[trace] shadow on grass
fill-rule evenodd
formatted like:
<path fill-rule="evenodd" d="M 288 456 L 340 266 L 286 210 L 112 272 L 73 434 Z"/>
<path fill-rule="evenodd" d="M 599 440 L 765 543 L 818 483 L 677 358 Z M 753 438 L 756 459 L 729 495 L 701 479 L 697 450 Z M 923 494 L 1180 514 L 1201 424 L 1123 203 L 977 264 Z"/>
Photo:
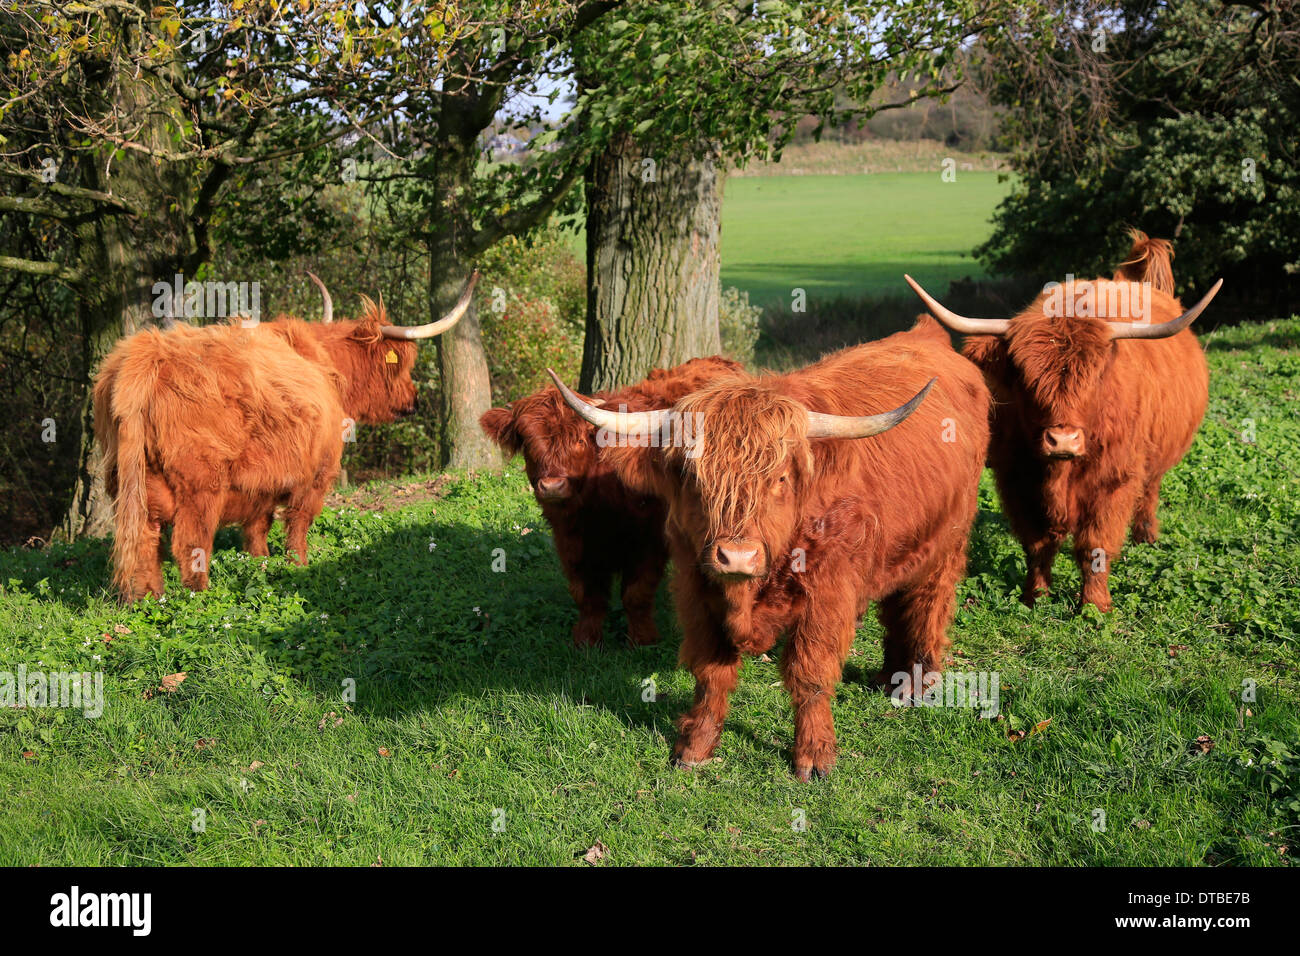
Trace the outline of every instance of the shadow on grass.
<path fill-rule="evenodd" d="M 379 531 L 370 531 L 348 551 L 350 530 L 325 521 L 312 534 L 317 557 L 304 569 L 276 560 L 264 571 L 256 561 L 240 558 L 238 529 L 221 530 L 210 595 L 171 605 L 155 619 L 161 629 L 182 635 L 192 627 L 198 643 L 234 604 L 228 638 L 265 657 L 275 671 L 291 677 L 306 691 L 341 702 L 346 681 L 356 682 L 356 711 L 390 718 L 496 693 L 565 699 L 604 710 L 626 724 L 673 737 L 672 719 L 691 706 L 690 678 L 677 670 L 678 629 L 668 587 L 660 588 L 655 608 L 661 643 L 640 649 L 625 646 L 626 620 L 615 592 L 601 648 L 573 648 L 570 632 L 577 615 L 547 531 L 466 524 L 452 502 L 430 514 L 391 513 Z M 37 552 L 8 552 L 5 569 L 32 594 L 42 578 L 52 585 L 37 598 L 82 614 L 108 599 L 110 541 L 90 540 Z M 994 541 L 1006 528 L 999 513 L 981 509 L 970 541 L 970 574 L 995 576 L 1009 592 L 1018 587 L 1021 569 L 995 552 Z M 786 746 L 740 719 L 729 722 L 731 731 L 786 759 Z M 845 682 L 870 684 L 877 666 L 855 661 L 845 671 Z M 168 596 L 174 600 L 180 591 L 173 569 L 168 570 Z M 654 681 L 657 700 L 645 700 L 648 679 Z M 334 537 L 328 553 L 320 544 Z M 277 528 L 272 548 L 283 536 Z"/>

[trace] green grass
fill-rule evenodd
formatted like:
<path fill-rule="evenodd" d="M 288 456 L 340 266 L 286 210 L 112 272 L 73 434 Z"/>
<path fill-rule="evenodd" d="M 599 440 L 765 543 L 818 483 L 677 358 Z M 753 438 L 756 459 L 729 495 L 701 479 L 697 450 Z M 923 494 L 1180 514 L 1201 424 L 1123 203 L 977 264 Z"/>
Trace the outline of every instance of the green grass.
<path fill-rule="evenodd" d="M 1300 804 L 1297 632 L 1300 628 L 1300 422 L 1300 319 L 1215 333 L 1208 342 L 1213 394 L 1210 413 L 1188 458 L 1166 479 L 1161 541 L 1129 549 L 1113 574 L 1114 614 L 1076 616 L 1069 593 L 1078 573 L 1059 560 L 1060 592 L 1031 612 L 1016 601 L 1023 563 L 986 477 L 954 634 L 957 669 L 999 672 L 1002 720 L 953 709 L 896 709 L 864 680 L 880 664 L 879 625 L 867 616 L 834 707 L 841 759 L 829 780 L 800 785 L 789 770 L 792 719 L 775 661 L 746 663 L 716 761 L 693 773 L 668 768 L 673 719 L 691 700 L 692 680 L 674 665 L 679 633 L 661 594 L 661 646 L 630 651 L 617 643 L 623 621 L 613 619 L 606 649 L 579 652 L 567 645 L 574 614 L 546 531 L 516 461 L 504 476 L 460 477 L 437 499 L 379 512 L 327 511 L 313 529 L 311 567 L 250 560 L 223 531 L 210 592 L 189 595 L 168 565 L 168 600 L 121 610 L 108 598 L 105 542 L 0 554 L 0 669 L 104 670 L 108 707 L 98 720 L 53 710 L 0 710 L 0 864 L 575 864 L 598 840 L 609 849 L 604 864 L 1277 864 L 1293 857 Z M 163 676 L 188 675 L 173 693 L 158 690 Z M 1257 700 L 1241 702 L 1242 681 L 1257 682 Z M 356 703 L 340 698 L 347 678 L 355 679 Z M 492 571 L 495 548 L 505 553 L 505 572 Z M 1103 833 L 1091 826 L 1097 809 L 1107 815 Z M 660 696 L 642 699 L 647 679 Z"/>
<path fill-rule="evenodd" d="M 942 182 L 939 172 L 732 178 L 726 182 L 722 234 L 722 284 L 746 290 L 754 304 L 790 306 L 793 289 L 803 288 L 810 300 L 844 296 L 907 294 L 901 275 L 907 271 L 929 288 L 943 289 L 951 279 L 985 275 L 970 251 L 988 235 L 991 214 L 1010 186 L 996 172 L 959 170 L 954 182 Z"/>

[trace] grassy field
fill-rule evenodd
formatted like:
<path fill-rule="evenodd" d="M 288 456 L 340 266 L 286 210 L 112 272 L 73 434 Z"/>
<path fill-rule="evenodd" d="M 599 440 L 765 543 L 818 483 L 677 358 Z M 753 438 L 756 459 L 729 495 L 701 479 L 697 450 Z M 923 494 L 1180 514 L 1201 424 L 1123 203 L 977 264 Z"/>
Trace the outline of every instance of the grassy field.
<path fill-rule="evenodd" d="M 674 665 L 679 635 L 663 594 L 660 647 L 626 650 L 615 615 L 603 650 L 577 651 L 567 645 L 573 611 L 547 534 L 517 461 L 504 476 L 469 476 L 364 490 L 324 514 L 311 533 L 311 567 L 250 560 L 224 531 L 209 593 L 188 594 L 168 566 L 168 600 L 120 610 L 106 595 L 107 545 L 99 541 L 0 555 L 0 670 L 103 671 L 108 706 L 97 720 L 62 710 L 0 709 L 0 864 L 581 864 L 586 855 L 598 864 L 1284 864 L 1292 860 L 1300 811 L 1300 649 L 1300 478 L 1300 319 L 1215 333 L 1206 340 L 1214 390 L 1209 414 L 1190 456 L 1166 479 L 1161 541 L 1129 549 L 1113 576 L 1114 614 L 1077 616 L 1068 592 L 1078 576 L 1064 556 L 1057 564 L 1060 591 L 1031 612 L 1016 601 L 1023 565 L 986 476 L 954 633 L 955 668 L 1000 674 L 1000 719 L 945 707 L 897 710 L 865 681 L 880 663 L 879 625 L 867 616 L 834 706 L 841 761 L 829 780 L 800 785 L 789 771 L 792 719 L 774 660 L 747 663 L 716 761 L 692 773 L 667 767 L 673 719 L 689 702 L 693 682 Z M 1255 682 L 1255 700 L 1242 702 L 1243 681 Z"/>
<path fill-rule="evenodd" d="M 1010 187 L 996 172 L 958 169 L 954 182 L 943 182 L 937 169 L 931 172 L 731 178 L 726 184 L 722 233 L 722 286 L 739 286 L 757 306 L 790 305 L 793 288 L 804 288 L 809 301 L 840 296 L 907 294 L 901 275 L 907 271 L 928 287 L 942 289 L 953 279 L 985 275 L 970 251 L 989 234 L 991 213 Z"/>

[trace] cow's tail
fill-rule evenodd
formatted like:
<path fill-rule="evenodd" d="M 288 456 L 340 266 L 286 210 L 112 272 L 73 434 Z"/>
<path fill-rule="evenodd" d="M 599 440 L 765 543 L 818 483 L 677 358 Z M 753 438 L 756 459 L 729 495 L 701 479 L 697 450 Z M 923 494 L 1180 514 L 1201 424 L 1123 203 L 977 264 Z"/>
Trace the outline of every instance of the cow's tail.
<path fill-rule="evenodd" d="M 145 424 L 141 414 L 131 414 L 120 420 L 117 438 L 117 467 L 118 493 L 115 504 L 114 581 L 120 593 L 129 599 L 138 596 L 135 592 L 149 559 L 144 552 L 155 550 L 155 546 L 148 543 L 148 514 L 145 442 Z"/>
<path fill-rule="evenodd" d="M 128 600 L 141 596 L 140 591 L 150 576 L 147 571 L 157 560 L 157 540 L 150 532 L 147 484 L 147 397 L 152 394 L 154 382 L 122 383 L 120 372 L 101 389 L 96 388 L 96 433 L 102 445 L 106 488 L 114 498 L 115 530 L 113 550 L 114 582 L 120 594 Z"/>
<path fill-rule="evenodd" d="M 1125 260 L 1118 268 L 1115 276 L 1116 280 L 1150 282 L 1153 288 L 1174 296 L 1174 282 L 1171 265 L 1174 254 L 1171 241 L 1151 238 L 1139 230 L 1131 228 L 1129 234 L 1133 244 Z"/>

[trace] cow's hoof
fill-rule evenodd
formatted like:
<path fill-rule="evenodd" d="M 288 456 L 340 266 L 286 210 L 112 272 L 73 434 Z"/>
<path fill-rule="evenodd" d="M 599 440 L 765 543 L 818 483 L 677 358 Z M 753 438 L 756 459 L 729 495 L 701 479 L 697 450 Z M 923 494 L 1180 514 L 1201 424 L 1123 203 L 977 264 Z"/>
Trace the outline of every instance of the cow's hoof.
<path fill-rule="evenodd" d="M 796 758 L 795 765 L 795 774 L 801 782 L 810 782 L 814 776 L 821 778 L 828 778 L 836 762 L 834 755 L 829 758 L 817 761 Z"/>
<path fill-rule="evenodd" d="M 573 644 L 577 647 L 594 647 L 602 644 L 603 634 L 603 629 L 600 623 L 593 624 L 580 622 L 574 629 L 572 633 Z"/>
<path fill-rule="evenodd" d="M 680 769 L 693 770 L 712 762 L 713 757 L 709 757 L 697 760 L 688 759 L 681 756 L 675 756 L 670 759 L 670 765 L 675 768 Z"/>
<path fill-rule="evenodd" d="M 1019 600 L 1029 608 L 1033 608 L 1039 599 L 1047 597 L 1049 593 L 1047 587 L 1038 586 L 1031 589 L 1027 588 L 1023 590 Z"/>
<path fill-rule="evenodd" d="M 659 636 L 656 628 L 651 625 L 647 627 L 641 626 L 629 626 L 627 642 L 630 647 L 652 646 L 659 642 Z"/>
<path fill-rule="evenodd" d="M 694 769 L 711 762 L 714 758 L 714 750 L 716 745 L 707 747 L 693 746 L 687 741 L 680 738 L 675 745 L 670 762 L 672 766 L 685 769 Z"/>
<path fill-rule="evenodd" d="M 1133 542 L 1141 544 L 1154 544 L 1158 539 L 1159 535 L 1158 528 L 1152 525 L 1140 525 L 1133 528 L 1131 536 Z"/>

